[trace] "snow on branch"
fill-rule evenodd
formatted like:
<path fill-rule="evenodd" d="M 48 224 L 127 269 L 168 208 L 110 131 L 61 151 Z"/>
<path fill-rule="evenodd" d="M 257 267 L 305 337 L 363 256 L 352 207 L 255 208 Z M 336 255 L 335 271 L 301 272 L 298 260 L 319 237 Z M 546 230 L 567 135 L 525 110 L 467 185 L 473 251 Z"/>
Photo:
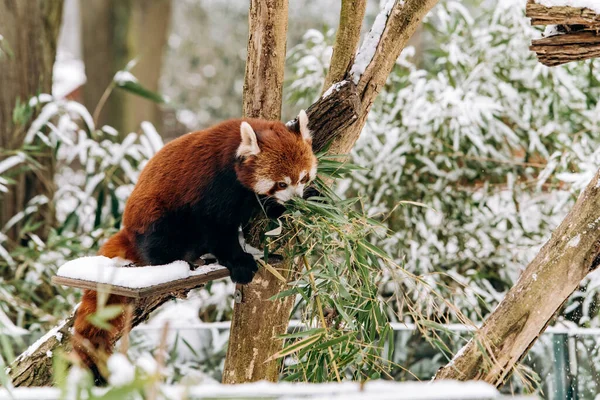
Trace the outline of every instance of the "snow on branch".
<path fill-rule="evenodd" d="M 365 38 L 356 56 L 353 66 L 351 67 L 350 74 L 355 84 L 357 84 L 367 67 L 371 62 L 378 46 L 382 35 L 386 26 L 387 21 L 396 0 L 388 0 L 382 10 L 377 16 L 373 25 L 367 36 Z M 404 3 L 402 0 L 400 3 Z"/>

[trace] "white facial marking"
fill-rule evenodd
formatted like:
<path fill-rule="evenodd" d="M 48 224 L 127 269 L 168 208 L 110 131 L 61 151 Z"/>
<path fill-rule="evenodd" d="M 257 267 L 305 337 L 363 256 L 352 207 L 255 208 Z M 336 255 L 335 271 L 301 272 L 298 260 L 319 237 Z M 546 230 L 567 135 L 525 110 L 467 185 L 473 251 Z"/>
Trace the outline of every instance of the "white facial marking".
<path fill-rule="evenodd" d="M 309 177 L 311 181 L 315 179 L 317 174 L 317 164 L 315 163 L 311 169 L 309 173 Z"/>
<path fill-rule="evenodd" d="M 303 185 L 290 185 L 285 189 L 276 191 L 273 196 L 279 203 L 284 203 L 294 197 L 298 196 L 302 196 L 303 192 Z"/>
<path fill-rule="evenodd" d="M 286 176 L 287 177 L 284 177 L 283 181 L 289 185 L 291 185 L 292 181 L 291 182 L 291 178 Z"/>
<path fill-rule="evenodd" d="M 306 176 L 307 172 L 308 171 L 304 170 L 300 173 L 299 178 L 299 182 L 301 182 L 304 178 Z"/>
<path fill-rule="evenodd" d="M 252 127 L 246 121 L 242 122 L 240 127 L 241 143 L 236 152 L 237 157 L 246 157 L 259 154 L 260 152 L 256 135 Z"/>
<path fill-rule="evenodd" d="M 269 179 L 261 178 L 255 183 L 255 184 L 253 188 L 256 193 L 261 194 L 267 194 L 273 187 L 275 183 L 275 182 Z"/>
<path fill-rule="evenodd" d="M 300 132 L 304 140 L 307 141 L 312 139 L 312 134 L 309 129 L 308 126 L 308 121 L 309 123 L 308 117 L 305 111 L 301 110 L 298 116 L 299 126 Z"/>

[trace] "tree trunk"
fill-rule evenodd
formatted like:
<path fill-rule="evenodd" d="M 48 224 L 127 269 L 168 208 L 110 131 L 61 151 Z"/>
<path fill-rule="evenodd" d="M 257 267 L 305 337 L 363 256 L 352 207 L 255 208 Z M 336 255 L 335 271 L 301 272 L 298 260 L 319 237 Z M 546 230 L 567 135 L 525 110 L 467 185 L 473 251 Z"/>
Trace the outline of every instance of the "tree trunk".
<path fill-rule="evenodd" d="M 144 87 L 157 92 L 161 72 L 163 51 L 166 44 L 171 12 L 171 0 L 86 0 L 81 8 L 82 26 L 83 56 L 86 70 L 87 82 L 84 88 L 84 105 L 91 111 L 95 110 L 105 91 L 112 81 L 116 72 L 123 69 L 129 61 L 137 58 L 138 62 L 132 72 Z M 99 125 L 110 124 L 123 135 L 138 129 L 140 122 L 149 121 L 160 127 L 161 122 L 160 109 L 158 105 L 144 98 L 116 89 L 111 95 L 100 114 Z"/>
<path fill-rule="evenodd" d="M 349 78 L 327 91 L 308 111 L 309 127 L 314 133 L 314 149 L 319 150 L 326 144 L 332 141 L 331 154 L 344 154 L 350 151 L 363 127 L 372 104 L 383 85 L 401 51 L 425 14 L 433 7 L 437 0 L 409 0 L 395 2 L 392 7 L 382 12 L 377 18 L 375 25 L 357 56 L 355 63 L 348 66 L 343 76 Z M 282 342 L 278 337 L 286 332 L 294 300 L 290 298 L 274 301 L 268 299 L 287 287 L 287 283 L 282 282 L 266 270 L 261 269 L 251 284 L 239 288 L 243 293 L 243 302 L 235 304 L 229 344 L 223 377 L 223 383 L 241 383 L 261 380 L 278 381 L 281 360 L 270 360 L 271 356 L 281 350 Z M 247 74 L 245 88 L 277 96 L 279 87 L 273 85 L 275 80 L 255 80 Z M 256 6 L 254 0 L 251 2 L 250 23 L 250 32 L 255 32 L 256 23 L 268 26 L 271 13 L 258 13 L 251 10 Z M 253 63 L 259 62 L 261 55 L 265 53 L 266 42 L 262 43 L 263 53 L 251 52 L 257 48 L 252 43 L 257 38 L 251 33 L 249 46 L 247 71 L 255 70 Z M 250 116 L 272 117 L 276 114 L 259 111 L 260 92 L 244 96 L 245 102 L 253 102 L 252 106 L 245 106 L 245 110 L 255 110 L 262 113 Z M 287 259 L 277 268 L 283 268 L 285 278 L 291 279 L 298 273 L 300 266 Z M 285 36 L 270 35 L 271 43 L 285 43 Z M 340 22 L 356 24 L 356 20 L 342 18 Z M 363 20 L 358 12 L 353 18 Z M 263 71 L 267 75 L 280 73 Z M 272 105 L 279 110 L 280 104 Z"/>
<path fill-rule="evenodd" d="M 0 2 L 0 32 L 3 36 L 5 45 L 11 51 L 0 55 L 0 148 L 8 150 L 21 147 L 28 123 L 24 126 L 13 123 L 13 111 L 17 103 L 25 104 L 38 93 L 51 93 L 52 85 L 52 74 L 60 25 L 62 18 L 63 0 L 38 0 L 34 1 L 4 0 Z M 0 228 L 13 216 L 24 209 L 28 201 L 36 195 L 45 195 L 49 200 L 48 204 L 40 209 L 43 225 L 40 235 L 44 237 L 54 218 L 52 199 L 55 188 L 53 183 L 54 167 L 51 149 L 42 151 L 37 160 L 43 167 L 37 171 L 19 175 L 8 193 L 0 194 Z M 16 240 L 21 224 L 17 225 L 7 232 L 9 238 Z"/>
<path fill-rule="evenodd" d="M 572 210 L 553 233 L 551 238 L 524 271 L 516 284 L 506 295 L 495 311 L 486 318 L 483 325 L 450 363 L 438 371 L 435 379 L 482 380 L 499 387 L 507 380 L 516 364 L 523 358 L 536 340 L 543 332 L 550 321 L 587 274 L 596 269 L 600 263 L 600 219 L 598 215 L 598 205 L 600 201 L 600 172 L 598 172 L 586 189 L 580 196 Z"/>
<path fill-rule="evenodd" d="M 278 351 L 282 345 L 282 341 L 276 337 L 276 333 L 287 329 L 290 311 L 293 304 L 293 299 L 285 299 L 273 301 L 266 300 L 282 291 L 286 285 L 262 267 L 251 284 L 244 286 L 238 284 L 237 288 L 242 294 L 242 302 L 235 304 L 228 347 L 223 374 L 223 383 L 251 382 L 264 379 L 276 382 L 279 375 L 279 364 L 275 362 L 265 362 L 270 355 Z M 288 0 L 251 0 L 249 14 L 249 35 L 246 70 L 243 97 L 243 111 L 245 117 L 279 120 L 281 116 L 284 68 L 286 52 L 286 44 L 288 9 Z M 255 246 L 258 241 L 258 237 L 246 238 Z"/>

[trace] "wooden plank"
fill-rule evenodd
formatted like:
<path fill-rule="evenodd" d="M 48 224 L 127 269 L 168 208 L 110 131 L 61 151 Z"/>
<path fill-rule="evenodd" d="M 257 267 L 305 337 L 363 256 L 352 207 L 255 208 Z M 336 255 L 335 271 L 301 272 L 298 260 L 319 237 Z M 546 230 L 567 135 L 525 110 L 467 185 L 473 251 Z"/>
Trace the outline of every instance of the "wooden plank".
<path fill-rule="evenodd" d="M 579 8 L 563 6 L 558 6 L 548 7 L 535 3 L 534 0 L 529 0 L 526 7 L 526 16 L 531 18 L 531 25 L 584 25 L 593 28 L 600 28 L 600 15 L 596 14 L 593 10 L 586 8 Z"/>
<path fill-rule="evenodd" d="M 190 277 L 148 287 L 134 289 L 134 288 L 104 284 L 96 282 L 69 278 L 58 276 L 52 276 L 52 283 L 57 285 L 108 292 L 114 294 L 134 298 L 142 298 L 152 296 L 160 295 L 185 289 L 187 290 L 197 288 L 202 286 L 208 282 L 229 276 L 229 272 L 226 267 L 206 265 L 208 266 L 202 266 L 195 270 Z"/>

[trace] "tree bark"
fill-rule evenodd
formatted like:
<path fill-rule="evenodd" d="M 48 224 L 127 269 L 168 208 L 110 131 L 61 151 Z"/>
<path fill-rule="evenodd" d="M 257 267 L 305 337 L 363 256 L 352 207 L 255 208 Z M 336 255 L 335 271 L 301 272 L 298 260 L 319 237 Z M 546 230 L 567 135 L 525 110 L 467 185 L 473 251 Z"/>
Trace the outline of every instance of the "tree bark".
<path fill-rule="evenodd" d="M 323 86 L 324 93 L 333 83 L 343 81 L 353 62 L 360 40 L 361 29 L 366 9 L 367 0 L 342 0 L 340 15 L 340 20 L 333 49 L 333 53 L 331 58 L 330 67 Z"/>
<path fill-rule="evenodd" d="M 556 25 L 560 33 L 555 35 L 532 41 L 530 49 L 536 53 L 540 62 L 547 66 L 555 66 L 574 61 L 580 61 L 600 56 L 600 36 L 597 32 L 600 28 L 600 16 L 590 9 L 562 6 L 547 7 L 537 3 L 533 0 L 529 0 L 526 9 L 526 16 L 531 18 L 531 25 Z"/>
<path fill-rule="evenodd" d="M 0 29 L 7 47 L 11 49 L 10 53 L 0 55 L 0 148 L 8 150 L 20 148 L 28 125 L 16 125 L 13 121 L 13 111 L 17 103 L 25 104 L 38 93 L 51 93 L 52 85 L 52 74 L 56 51 L 59 30 L 62 19 L 63 0 L 43 0 L 31 1 L 5 0 L 0 2 Z M 22 211 L 29 200 L 37 195 L 44 195 L 50 200 L 46 206 L 41 206 L 40 211 L 45 227 L 39 233 L 43 238 L 54 218 L 52 199 L 55 188 L 53 183 L 54 167 L 51 149 L 42 151 L 37 160 L 42 165 L 41 169 L 18 176 L 16 182 L 10 189 L 9 193 L 0 194 L 0 228 L 18 212 Z M 9 238 L 15 240 L 22 224 L 18 224 L 7 232 Z"/>
<path fill-rule="evenodd" d="M 52 385 L 53 381 L 52 356 L 61 353 L 69 353 L 72 349 L 72 329 L 74 319 L 74 313 L 51 330 L 35 344 L 19 356 L 11 365 L 9 369 L 9 375 L 15 387 L 46 386 Z M 178 298 L 184 299 L 192 288 L 178 290 L 158 296 L 143 298 L 133 302 L 132 328 L 147 320 L 151 313 L 168 301 Z M 115 337 L 115 342 L 119 340 L 121 336 Z"/>
<path fill-rule="evenodd" d="M 265 379 L 276 382 L 279 375 L 279 362 L 265 362 L 269 356 L 280 349 L 282 345 L 281 340 L 276 337 L 278 332 L 286 329 L 293 300 L 285 299 L 270 301 L 268 299 L 283 290 L 286 285 L 262 267 L 249 285 L 236 287 L 243 295 L 243 302 L 235 304 L 228 347 L 223 374 L 223 383 L 251 382 Z M 249 14 L 249 35 L 246 70 L 243 97 L 243 112 L 245 117 L 279 120 L 281 116 L 283 81 L 286 47 L 288 0 L 251 0 Z M 246 238 L 256 246 L 258 237 Z M 255 226 L 261 225 L 259 221 L 254 221 Z M 276 266 L 280 269 L 286 263 Z"/>
<path fill-rule="evenodd" d="M 319 150 L 328 143 L 332 143 L 331 154 L 345 154 L 352 148 L 364 124 L 372 103 L 383 85 L 401 51 L 425 14 L 433 7 L 437 0 L 408 0 L 403 2 L 396 1 L 391 9 L 384 11 L 378 18 L 379 22 L 370 33 L 371 40 L 367 40 L 362 48 L 364 69 L 348 65 L 344 75 L 350 79 L 339 83 L 324 94 L 308 111 L 309 127 L 314 133 L 314 149 Z M 291 298 L 274 301 L 268 299 L 287 287 L 287 283 L 281 281 L 267 271 L 261 268 L 251 284 L 238 288 L 243 291 L 244 301 L 235 305 L 229 344 L 223 377 L 223 382 L 228 384 L 250 382 L 261 380 L 278 381 L 281 360 L 270 360 L 271 356 L 281 350 L 282 342 L 278 337 L 286 332 L 293 303 Z M 274 97 L 280 90 L 273 80 L 257 80 L 247 74 L 245 90 L 264 91 L 265 95 L 275 92 Z M 283 275 L 289 280 L 299 272 L 300 266 L 287 259 L 280 267 L 284 271 Z M 261 96 L 254 92 L 252 96 L 244 95 L 244 101 L 254 103 L 244 109 L 256 112 Z M 253 64 L 262 53 L 251 52 L 252 41 L 256 40 L 251 34 L 250 39 L 247 70 L 254 70 Z M 251 1 L 250 28 L 252 33 L 256 23 L 269 24 L 268 20 L 260 20 L 256 15 L 268 16 L 273 14 L 258 14 L 251 12 L 255 1 Z M 272 35 L 270 43 L 285 42 L 285 34 L 279 37 Z M 273 113 L 260 112 L 251 116 L 273 116 Z M 262 71 L 267 75 L 274 72 Z M 371 54 L 371 59 L 364 55 Z M 273 106 L 279 108 L 279 104 Z"/>
<path fill-rule="evenodd" d="M 596 269 L 600 263 L 600 220 L 597 206 L 600 201 L 600 172 L 598 172 L 586 189 L 580 196 L 573 208 L 538 254 L 521 275 L 517 283 L 508 293 L 493 313 L 485 320 L 483 325 L 450 363 L 438 371 L 435 379 L 482 380 L 499 387 L 507 380 L 516 364 L 523 358 L 536 340 L 543 332 L 550 321 L 587 274 Z"/>
<path fill-rule="evenodd" d="M 526 17 L 531 18 L 531 25 L 584 25 L 596 28 L 600 28 L 600 16 L 596 14 L 593 10 L 586 8 L 581 8 L 562 6 L 557 6 L 547 7 L 537 3 L 533 0 L 528 0 L 526 8 Z"/>
<path fill-rule="evenodd" d="M 539 62 L 547 66 L 556 66 L 575 61 L 580 61 L 593 58 L 600 57 L 600 36 L 594 31 L 583 31 L 579 32 L 572 32 L 560 34 L 532 41 L 532 44 L 529 49 L 537 53 Z"/>
<path fill-rule="evenodd" d="M 171 12 L 171 0 L 86 0 L 81 8 L 83 55 L 86 70 L 87 82 L 83 91 L 85 105 L 91 112 L 95 109 L 107 88 L 111 83 L 116 72 L 125 68 L 128 62 L 137 57 L 138 61 L 132 72 L 144 87 L 157 92 L 161 72 L 163 51 L 166 44 Z M 159 106 L 151 101 L 123 91 L 115 90 L 106 103 L 100 115 L 98 123 L 111 125 L 123 135 L 138 129 L 140 122 L 149 121 L 159 127 L 161 122 Z"/>

